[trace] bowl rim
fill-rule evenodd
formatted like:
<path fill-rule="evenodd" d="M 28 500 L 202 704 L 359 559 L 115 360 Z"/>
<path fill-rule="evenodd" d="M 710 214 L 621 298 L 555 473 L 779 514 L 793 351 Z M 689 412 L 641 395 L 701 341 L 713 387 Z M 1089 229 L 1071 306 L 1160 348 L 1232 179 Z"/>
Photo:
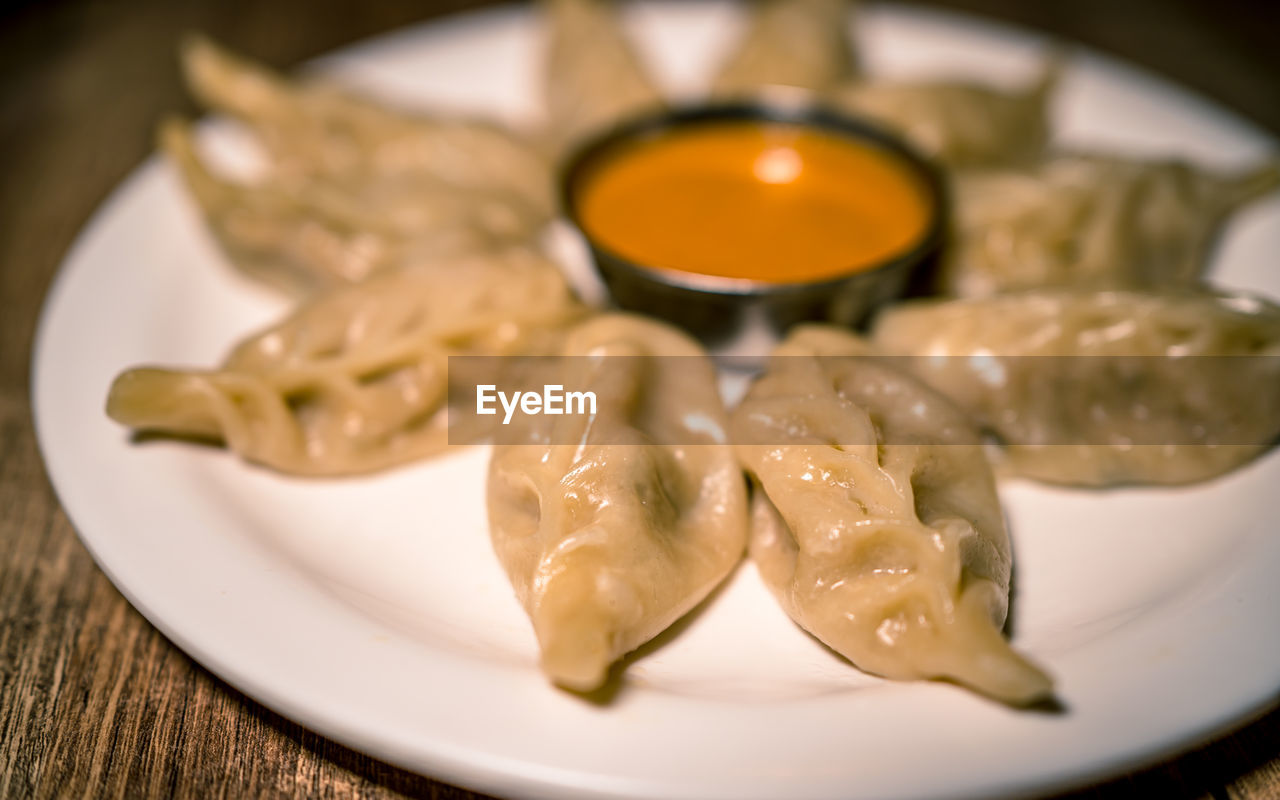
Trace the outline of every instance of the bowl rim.
<path fill-rule="evenodd" d="M 679 104 L 630 116 L 573 146 L 557 168 L 557 196 L 562 215 L 593 252 L 591 260 L 597 272 L 606 271 L 596 252 L 610 260 L 609 269 L 622 269 L 637 278 L 669 288 L 713 295 L 755 297 L 811 293 L 838 289 L 852 280 L 914 268 L 942 245 L 950 213 L 949 195 L 941 167 L 898 135 L 869 118 L 839 111 L 802 91 L 788 91 L 751 98 Z M 861 266 L 815 281 L 772 282 L 749 278 L 734 278 L 643 264 L 621 255 L 591 235 L 582 222 L 577 199 L 585 179 L 595 167 L 621 146 L 679 128 L 734 121 L 788 124 L 821 129 L 886 151 L 908 167 L 924 191 L 931 212 L 922 232 L 911 247 L 873 266 Z"/>

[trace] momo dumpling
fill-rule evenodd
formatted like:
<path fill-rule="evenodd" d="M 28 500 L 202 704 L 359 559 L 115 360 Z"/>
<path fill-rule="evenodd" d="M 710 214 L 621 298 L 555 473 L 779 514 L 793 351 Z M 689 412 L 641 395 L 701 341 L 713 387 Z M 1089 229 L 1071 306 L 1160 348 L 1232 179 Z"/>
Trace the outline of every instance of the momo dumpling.
<path fill-rule="evenodd" d="M 209 227 L 235 267 L 248 276 L 289 293 L 304 297 L 337 286 L 357 283 L 378 274 L 530 240 L 546 221 L 545 217 L 507 196 L 461 189 L 429 177 L 332 185 L 320 178 L 242 183 L 218 176 L 200 157 L 191 124 L 173 119 L 161 127 L 160 145 L 182 176 Z"/>
<path fill-rule="evenodd" d="M 1059 155 L 1031 168 L 960 171 L 953 178 L 955 218 L 952 244 L 939 268 L 938 287 L 942 293 L 963 297 L 978 297 L 1021 289 L 1057 286 L 1083 288 L 1164 288 L 1195 285 L 1202 275 L 1215 235 L 1234 211 L 1280 186 L 1280 161 L 1232 174 L 1212 172 L 1181 161 L 1137 161 L 1090 155 Z"/>
<path fill-rule="evenodd" d="M 239 343 L 216 370 L 193 370 L 146 367 L 130 369 L 114 379 L 106 409 L 111 419 L 139 431 L 218 441 L 247 460 L 291 475 L 336 476 L 371 472 L 430 456 L 444 449 L 451 439 L 448 410 L 450 355 L 516 355 L 554 348 L 558 329 L 583 314 L 554 265 L 529 252 L 515 251 L 498 256 L 472 257 L 379 276 L 357 285 L 336 289 L 302 305 L 284 321 Z"/>
<path fill-rule="evenodd" d="M 665 324 L 630 315 L 610 314 L 595 318 L 570 331 L 553 379 L 567 390 L 595 392 L 598 401 L 594 415 L 526 416 L 501 434 L 491 459 L 487 495 L 493 547 L 531 621 L 541 650 L 541 666 L 551 680 L 567 688 L 586 692 L 602 685 L 612 662 L 656 636 L 705 598 L 731 571 L 744 554 L 747 528 L 746 484 L 727 439 L 727 424 L 712 363 L 692 339 Z"/>
<path fill-rule="evenodd" d="M 543 5 L 548 22 L 548 39 L 546 45 L 544 88 L 551 138 L 559 151 L 588 135 L 603 131 L 631 115 L 663 106 L 663 99 L 644 66 L 643 61 L 623 30 L 614 4 L 608 0 L 544 0 Z"/>
<path fill-rule="evenodd" d="M 1005 443 L 1005 468 L 1012 473 L 1055 483 L 1091 486 L 1127 484 L 1183 484 L 1209 479 L 1233 469 L 1264 451 L 1280 432 L 1280 308 L 1259 298 L 1211 293 L 1041 290 L 972 300 L 923 301 L 893 306 L 875 319 L 873 342 L 884 353 L 900 356 L 905 367 L 953 400 Z"/>
<path fill-rule="evenodd" d="M 843 356 L 876 356 L 881 355 L 869 339 L 849 329 L 835 325 L 819 323 L 804 323 L 791 328 L 784 339 L 774 349 L 772 355 L 776 357 L 795 356 L 815 356 L 820 357 Z"/>
<path fill-rule="evenodd" d="M 839 334 L 830 329 L 783 344 L 731 417 L 731 431 L 740 459 L 759 484 L 753 496 L 750 555 L 765 583 L 795 622 L 863 670 L 892 679 L 948 679 L 1010 704 L 1024 705 L 1049 698 L 1053 684 L 1046 674 L 1012 649 L 1000 632 L 1008 610 L 1011 548 L 991 471 L 977 431 L 947 399 L 880 358 L 821 355 L 840 351 Z M 847 350 L 860 352 L 866 343 L 852 339 Z"/>
<path fill-rule="evenodd" d="M 970 82 L 854 81 L 833 91 L 827 100 L 838 109 L 867 116 L 900 134 L 923 153 L 951 166 L 961 166 L 1022 163 L 1040 158 L 1050 138 L 1049 103 L 1061 72 L 1061 58 L 1053 57 L 1044 68 L 1040 77 L 1026 88 L 1007 90 Z"/>
<path fill-rule="evenodd" d="M 853 5 L 849 0 L 754 0 L 745 35 L 731 52 L 713 80 L 712 91 L 716 96 L 727 97 L 750 95 L 771 86 L 782 86 L 824 92 L 853 77 L 857 72 L 857 63 L 849 36 L 850 18 Z"/>
<path fill-rule="evenodd" d="M 509 193 L 548 214 L 554 213 L 551 161 L 523 136 L 497 121 L 464 115 L 423 113 L 396 108 L 325 81 L 295 82 L 228 53 L 207 40 L 191 39 L 182 50 L 182 64 L 189 89 L 203 105 L 246 122 L 263 144 L 277 169 L 283 173 L 320 174 L 332 177 L 365 173 L 407 179 L 427 175 L 459 188 Z"/>
<path fill-rule="evenodd" d="M 190 90 L 209 107 L 245 121 L 264 148 L 268 164 L 262 176 L 246 181 L 223 176 L 202 158 L 190 123 L 174 120 L 161 127 L 160 147 L 170 156 L 216 236 L 236 266 L 249 275 L 295 293 L 309 293 L 436 258 L 528 241 L 546 226 L 553 212 L 551 170 L 549 158 L 498 124 L 476 119 L 417 116 L 387 108 L 332 86 L 295 83 L 229 54 L 204 39 L 193 39 L 183 50 L 183 64 Z"/>

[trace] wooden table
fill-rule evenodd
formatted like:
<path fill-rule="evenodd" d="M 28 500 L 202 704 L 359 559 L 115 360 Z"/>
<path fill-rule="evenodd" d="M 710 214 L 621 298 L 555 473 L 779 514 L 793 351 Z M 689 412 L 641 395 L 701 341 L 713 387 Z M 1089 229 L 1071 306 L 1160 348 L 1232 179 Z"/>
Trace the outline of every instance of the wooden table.
<path fill-rule="evenodd" d="M 0 797 L 114 795 L 157 797 L 323 796 L 472 798 L 474 794 L 390 767 L 303 729 L 229 688 L 174 647 L 133 610 L 95 565 L 75 535 L 43 472 L 30 421 L 28 367 L 32 335 L 42 297 L 69 244 L 94 207 L 150 151 L 153 127 L 163 112 L 194 111 L 179 86 L 173 51 L 180 32 L 199 29 L 266 61 L 286 66 L 350 41 L 427 17 L 483 4 L 475 1 L 317 0 L 199 0 L 181 4 L 155 0 L 51 0 L 11 10 L 0 28 L 0 147 L 6 166 L 0 185 Z M 1239 0 L 1061 0 L 1026 4 L 1013 0 L 947 0 L 953 5 L 1055 32 L 1146 64 L 1280 133 L 1280 4 Z M 1280 798 L 1280 712 L 1273 712 L 1228 736 L 1157 767 L 1082 791 L 1077 797 L 1124 797 L 1136 792 L 1163 797 Z"/>

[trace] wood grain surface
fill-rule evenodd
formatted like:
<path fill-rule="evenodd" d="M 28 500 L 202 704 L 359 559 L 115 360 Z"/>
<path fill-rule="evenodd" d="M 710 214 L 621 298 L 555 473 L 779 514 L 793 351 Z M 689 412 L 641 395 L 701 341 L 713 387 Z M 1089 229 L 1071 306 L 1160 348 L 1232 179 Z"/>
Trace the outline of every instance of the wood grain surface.
<path fill-rule="evenodd" d="M 79 543 L 44 474 L 29 417 L 29 354 L 40 303 L 66 249 L 95 206 L 150 151 L 154 125 L 163 113 L 194 110 L 178 84 L 173 45 L 182 32 L 199 29 L 272 64 L 286 66 L 348 42 L 437 14 L 455 12 L 484 3 L 308 0 L 196 0 L 179 4 L 160 0 L 53 0 L 8 7 L 0 27 L 0 265 L 0 797 L 392 797 L 473 798 L 477 795 L 393 768 L 328 741 L 274 714 L 225 685 L 170 644 L 121 597 Z M 1024 3 L 1017 0 L 948 0 L 944 4 L 1045 29 L 1145 64 L 1280 133 L 1280 4 L 1222 0 L 1089 0 Z M 1273 712 L 1214 742 L 1153 768 L 1078 792 L 1077 798 L 1159 797 L 1280 798 L 1280 712 Z"/>

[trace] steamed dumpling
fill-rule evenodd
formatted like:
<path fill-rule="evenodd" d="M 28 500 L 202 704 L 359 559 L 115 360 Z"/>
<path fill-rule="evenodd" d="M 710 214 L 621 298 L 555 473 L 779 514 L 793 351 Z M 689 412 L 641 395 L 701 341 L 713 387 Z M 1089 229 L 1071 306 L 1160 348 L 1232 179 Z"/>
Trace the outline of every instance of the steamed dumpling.
<path fill-rule="evenodd" d="M 876 319 L 872 339 L 883 352 L 900 356 L 905 367 L 954 400 L 1006 444 L 1006 467 L 1013 473 L 1056 483 L 1095 486 L 1137 483 L 1182 484 L 1209 479 L 1235 468 L 1264 451 L 1280 432 L 1280 307 L 1254 297 L 1198 293 L 1077 292 L 1046 290 L 970 300 L 925 301 L 892 306 Z"/>
<path fill-rule="evenodd" d="M 633 316 L 612 313 L 589 321 L 570 332 L 553 379 L 567 390 L 597 393 L 596 414 L 525 416 L 500 433 L 489 471 L 488 506 L 493 547 L 533 625 L 541 651 L 541 666 L 551 680 L 570 689 L 589 691 L 602 685 L 613 661 L 656 636 L 701 601 L 738 564 L 745 548 L 747 517 L 745 480 L 726 440 L 726 422 L 711 361 L 692 339 L 665 324 Z"/>
<path fill-rule="evenodd" d="M 1024 163 L 1039 158 L 1050 138 L 1048 106 L 1061 71 L 1061 60 L 1054 56 L 1045 67 L 1039 79 L 1023 89 L 1008 90 L 965 82 L 854 81 L 832 92 L 828 99 L 836 108 L 868 117 L 897 132 L 922 152 L 952 166 Z"/>
<path fill-rule="evenodd" d="M 750 95 L 771 86 L 783 86 L 825 92 L 856 75 L 857 65 L 849 36 L 850 18 L 853 4 L 847 0 L 754 0 L 746 32 L 720 69 L 713 81 L 712 93 L 722 96 Z"/>
<path fill-rule="evenodd" d="M 602 131 L 631 115 L 662 106 L 663 101 L 640 56 L 622 29 L 614 3 L 609 0 L 544 0 L 543 7 L 548 20 L 548 35 L 544 81 L 545 98 L 551 136 L 557 148 L 562 150 L 585 136 Z"/>
<path fill-rule="evenodd" d="M 1033 168 L 957 172 L 953 184 L 956 216 L 953 240 L 940 268 L 939 288 L 943 293 L 973 298 L 1020 289 L 1057 286 L 1087 288 L 1164 288 L 1195 285 L 1202 274 L 1213 240 L 1222 224 L 1239 208 L 1280 186 L 1280 161 L 1233 174 L 1218 173 L 1177 161 L 1136 161 L 1092 155 L 1056 155 Z"/>
<path fill-rule="evenodd" d="M 261 178 L 246 182 L 223 176 L 202 158 L 189 123 L 172 120 L 161 129 L 160 146 L 173 160 L 214 233 L 236 267 L 253 277 L 296 293 L 308 293 L 438 258 L 531 240 L 547 223 L 553 212 L 550 160 L 499 124 L 475 119 L 420 116 L 395 110 L 322 83 L 296 83 L 225 52 L 206 40 L 194 39 L 182 51 L 187 84 L 202 103 L 246 122 L 266 151 L 269 166 Z"/>
<path fill-rule="evenodd" d="M 554 209 L 551 165 L 544 154 L 531 147 L 524 136 L 495 121 L 458 114 L 424 114 L 397 108 L 324 81 L 293 81 L 226 52 L 204 39 L 192 39 L 182 50 L 182 67 L 190 90 L 203 105 L 246 122 L 260 139 L 279 171 L 289 174 L 321 174 L 334 178 L 367 174 L 383 178 L 429 176 L 460 188 L 510 193 L 550 215 Z"/>
<path fill-rule="evenodd" d="M 1000 633 L 1007 612 L 1011 551 L 991 472 L 976 430 L 948 400 L 881 359 L 826 355 L 841 350 L 839 335 L 829 330 L 802 340 L 786 342 L 733 414 L 731 429 L 739 456 L 759 485 L 753 499 L 750 553 L 764 581 L 793 620 L 863 670 L 894 679 L 949 679 L 1011 704 L 1026 704 L 1049 697 L 1053 683 L 1041 670 L 1014 651 Z M 858 352 L 864 343 L 853 339 L 847 350 Z"/>
<path fill-rule="evenodd" d="M 206 370 L 136 367 L 115 378 L 106 407 L 112 419 L 135 430 L 219 441 L 245 459 L 292 475 L 333 476 L 367 473 L 430 456 L 444 449 L 452 436 L 448 407 L 450 355 L 518 355 L 553 348 L 559 328 L 582 314 L 556 266 L 525 250 L 462 259 L 391 273 L 327 293 L 303 305 L 286 320 L 239 343 L 219 368 Z"/>
<path fill-rule="evenodd" d="M 820 357 L 841 356 L 876 356 L 880 354 L 873 343 L 867 338 L 848 329 L 837 325 L 818 323 L 807 323 L 794 326 L 772 352 L 773 357 L 788 356 L 816 356 Z"/>

